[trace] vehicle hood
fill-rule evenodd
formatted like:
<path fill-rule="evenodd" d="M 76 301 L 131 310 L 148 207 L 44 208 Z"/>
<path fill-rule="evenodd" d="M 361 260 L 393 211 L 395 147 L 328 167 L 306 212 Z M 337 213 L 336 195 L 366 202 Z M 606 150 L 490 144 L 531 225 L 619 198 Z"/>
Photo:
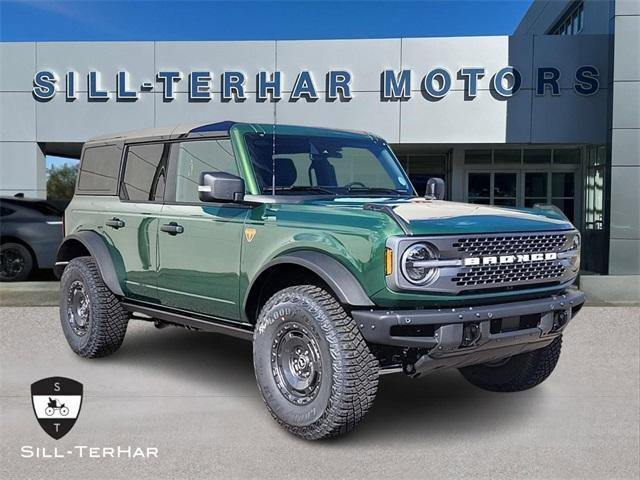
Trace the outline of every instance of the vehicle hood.
<path fill-rule="evenodd" d="M 408 233 L 414 235 L 493 233 L 566 230 L 575 228 L 564 216 L 552 210 L 539 208 L 529 209 L 504 208 L 485 205 L 472 204 L 417 198 L 410 199 L 350 198 L 350 197 L 319 201 L 326 205 L 332 205 L 338 208 L 387 210 Z"/>

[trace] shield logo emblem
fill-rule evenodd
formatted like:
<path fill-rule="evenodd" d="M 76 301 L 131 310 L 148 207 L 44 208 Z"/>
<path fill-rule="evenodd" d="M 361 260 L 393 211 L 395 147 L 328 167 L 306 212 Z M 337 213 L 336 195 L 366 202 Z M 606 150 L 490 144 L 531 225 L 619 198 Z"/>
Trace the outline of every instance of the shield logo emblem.
<path fill-rule="evenodd" d="M 53 438 L 57 440 L 69 432 L 74 425 L 80 412 L 82 401 L 83 385 L 75 380 L 63 377 L 49 377 L 36 382 L 31 385 L 31 398 L 35 416 L 43 430 Z"/>
<path fill-rule="evenodd" d="M 245 229 L 245 236 L 246 240 L 250 243 L 253 239 L 256 233 L 256 229 L 252 227 L 249 227 Z"/>

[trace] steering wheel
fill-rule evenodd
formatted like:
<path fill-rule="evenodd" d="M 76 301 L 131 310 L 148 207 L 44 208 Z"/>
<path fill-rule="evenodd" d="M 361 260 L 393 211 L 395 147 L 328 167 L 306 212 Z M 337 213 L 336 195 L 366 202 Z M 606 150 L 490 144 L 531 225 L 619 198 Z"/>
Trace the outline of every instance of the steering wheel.
<path fill-rule="evenodd" d="M 344 188 L 346 188 L 348 192 L 353 186 L 360 186 L 364 188 L 368 188 L 367 187 L 364 183 L 358 181 L 354 181 L 347 184 Z"/>

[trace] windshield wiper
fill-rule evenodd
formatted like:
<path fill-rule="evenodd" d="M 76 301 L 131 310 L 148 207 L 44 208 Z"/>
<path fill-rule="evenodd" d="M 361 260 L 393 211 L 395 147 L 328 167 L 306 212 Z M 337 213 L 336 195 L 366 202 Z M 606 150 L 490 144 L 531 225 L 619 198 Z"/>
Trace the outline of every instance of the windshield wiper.
<path fill-rule="evenodd" d="M 334 191 L 322 187 L 316 186 L 298 186 L 284 187 L 276 187 L 275 190 L 276 192 L 281 191 L 303 191 L 301 192 L 313 191 L 325 193 L 333 195 L 338 195 L 338 193 Z M 268 186 L 263 188 L 263 193 L 267 193 L 272 192 L 272 186 Z"/>
<path fill-rule="evenodd" d="M 347 188 L 348 193 L 357 192 L 369 192 L 386 193 L 390 193 L 399 196 L 404 195 L 408 195 L 409 193 L 408 191 L 396 190 L 396 189 L 380 187 L 367 187 L 355 186 L 351 186 Z"/>

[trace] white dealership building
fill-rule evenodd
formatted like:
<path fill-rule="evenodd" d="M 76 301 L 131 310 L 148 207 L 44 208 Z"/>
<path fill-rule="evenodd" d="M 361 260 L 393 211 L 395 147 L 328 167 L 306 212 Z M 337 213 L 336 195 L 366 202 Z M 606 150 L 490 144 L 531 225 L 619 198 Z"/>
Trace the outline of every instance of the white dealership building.
<path fill-rule="evenodd" d="M 0 195 L 46 196 L 45 155 L 78 157 L 83 142 L 90 137 L 118 131 L 193 122 L 230 120 L 320 126 L 371 131 L 389 141 L 420 192 L 429 176 L 443 177 L 448 185 L 448 199 L 506 206 L 528 206 L 538 203 L 553 203 L 563 210 L 584 235 L 583 281 L 609 301 L 624 300 L 638 295 L 640 267 L 640 0 L 598 0 L 564 1 L 535 0 L 512 36 L 299 41 L 22 43 L 0 43 Z"/>

